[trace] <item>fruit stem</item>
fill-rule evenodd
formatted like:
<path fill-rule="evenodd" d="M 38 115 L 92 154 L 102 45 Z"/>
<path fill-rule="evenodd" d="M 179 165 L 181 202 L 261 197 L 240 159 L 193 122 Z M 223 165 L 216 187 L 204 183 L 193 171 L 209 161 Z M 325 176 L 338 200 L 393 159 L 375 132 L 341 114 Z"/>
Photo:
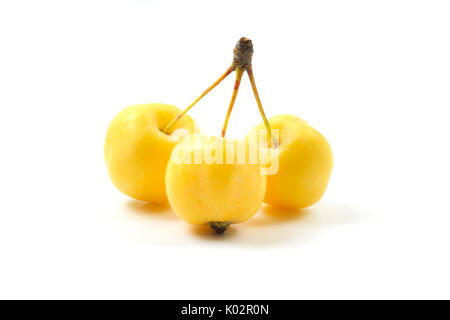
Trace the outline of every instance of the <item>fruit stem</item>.
<path fill-rule="evenodd" d="M 235 70 L 236 66 L 233 62 L 232 64 L 226 71 L 223 75 L 222 75 L 198 97 L 185 109 L 172 120 L 162 131 L 163 133 L 168 134 L 169 132 L 178 120 L 183 116 L 199 101 L 207 94 L 213 89 L 228 76 L 231 72 Z"/>
<path fill-rule="evenodd" d="M 221 136 L 225 138 L 226 131 L 231 113 L 233 107 L 236 99 L 242 77 L 244 71 L 247 71 L 255 98 L 262 118 L 274 148 L 278 147 L 278 143 L 272 134 L 272 130 L 264 112 L 260 98 L 257 89 L 253 73 L 252 66 L 253 45 L 250 39 L 243 37 L 242 36 L 237 43 L 233 51 L 233 62 L 223 75 L 221 76 L 198 97 L 185 109 L 172 120 L 161 132 L 168 134 L 178 120 L 186 114 L 192 107 L 221 82 L 232 72 L 236 70 L 236 77 L 233 92 L 225 120 L 221 132 Z"/>
<path fill-rule="evenodd" d="M 272 142 L 272 147 L 277 148 L 278 146 L 278 142 L 274 139 L 276 138 L 272 135 L 272 131 L 271 128 L 264 111 L 262 105 L 257 89 L 256 84 L 253 73 L 252 67 L 250 64 L 247 69 L 247 73 L 249 77 L 253 91 L 261 116 L 262 117 L 270 138 Z"/>
<path fill-rule="evenodd" d="M 210 222 L 208 223 L 211 228 L 218 234 L 223 234 L 227 229 L 230 224 L 229 222 L 223 222 L 218 221 L 214 222 Z"/>
<path fill-rule="evenodd" d="M 236 78 L 231 99 L 223 125 L 221 133 L 221 137 L 225 137 L 226 131 L 231 113 L 238 93 L 240 84 L 243 74 L 244 70 L 239 67 L 237 67 L 235 71 L 236 71 Z"/>

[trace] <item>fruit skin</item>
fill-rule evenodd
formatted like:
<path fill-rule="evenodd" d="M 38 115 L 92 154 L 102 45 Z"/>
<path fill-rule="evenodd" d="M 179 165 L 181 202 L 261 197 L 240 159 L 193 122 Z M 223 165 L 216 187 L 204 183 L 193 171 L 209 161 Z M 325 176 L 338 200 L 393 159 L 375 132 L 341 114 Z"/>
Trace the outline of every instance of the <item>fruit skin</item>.
<path fill-rule="evenodd" d="M 266 178 L 261 173 L 261 168 L 259 164 L 249 164 L 248 159 L 242 164 L 236 163 L 237 151 L 234 152 L 234 157 L 230 156 L 231 152 L 227 150 L 225 144 L 230 141 L 241 147 L 248 148 L 244 141 L 207 136 L 202 134 L 195 134 L 186 138 L 174 149 L 166 171 L 166 189 L 170 205 L 179 217 L 189 223 L 200 225 L 215 222 L 239 223 L 250 219 L 258 210 L 262 203 L 266 188 Z M 188 155 L 193 159 L 195 150 L 200 150 L 205 153 L 216 155 L 218 159 L 222 159 L 223 164 L 211 161 L 207 164 L 204 160 L 201 164 L 193 163 L 189 164 L 183 163 L 176 159 L 181 154 Z M 233 159 L 232 163 L 226 162 L 227 154 Z M 214 229 L 220 233 L 224 231 Z M 219 153 L 222 147 L 223 152 Z"/>
<path fill-rule="evenodd" d="M 267 176 L 267 188 L 264 202 L 271 205 L 283 207 L 305 208 L 312 205 L 321 199 L 326 190 L 333 166 L 333 155 L 329 144 L 325 138 L 316 130 L 310 126 L 304 120 L 292 115 L 278 115 L 269 119 L 271 129 L 279 129 L 279 168 L 276 174 Z M 250 133 L 255 132 L 255 130 L 265 130 L 264 124 L 258 124 Z"/>
<path fill-rule="evenodd" d="M 123 193 L 133 198 L 154 203 L 167 203 L 164 180 L 166 166 L 173 148 L 178 144 L 181 138 L 164 134 L 161 130 L 174 118 L 180 113 L 180 109 L 172 105 L 157 103 L 135 105 L 128 107 L 120 112 L 111 122 L 107 131 L 104 149 L 104 157 L 110 177 L 114 185 Z M 190 116 L 184 116 L 174 127 L 171 132 L 181 128 L 185 129 L 190 133 L 199 132 L 198 128 Z"/>

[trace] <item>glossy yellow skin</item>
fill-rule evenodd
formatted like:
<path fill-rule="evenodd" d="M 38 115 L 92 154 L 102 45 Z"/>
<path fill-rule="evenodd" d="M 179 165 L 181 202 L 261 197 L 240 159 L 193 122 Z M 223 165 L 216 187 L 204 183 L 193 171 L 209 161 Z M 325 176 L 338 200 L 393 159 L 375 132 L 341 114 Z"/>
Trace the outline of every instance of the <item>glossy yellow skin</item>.
<path fill-rule="evenodd" d="M 147 104 L 133 105 L 120 112 L 112 121 L 107 131 L 104 149 L 104 157 L 111 180 L 118 189 L 125 194 L 136 199 L 156 203 L 167 203 L 164 180 L 166 166 L 173 148 L 177 145 L 182 138 L 165 134 L 161 130 L 182 111 L 173 105 L 157 103 Z M 199 131 L 196 125 L 189 116 L 185 116 L 179 120 L 171 131 L 175 134 L 176 130 L 182 128 L 187 130 L 188 134 Z"/>
<path fill-rule="evenodd" d="M 311 127 L 304 120 L 292 115 L 278 115 L 269 119 L 271 129 L 279 129 L 279 168 L 276 174 L 267 176 L 267 189 L 264 202 L 271 205 L 285 207 L 304 208 L 312 205 L 321 199 L 326 190 L 333 166 L 333 157 L 331 148 L 326 139 L 317 131 Z M 251 130 L 265 130 L 264 124 L 260 124 Z"/>
<path fill-rule="evenodd" d="M 257 212 L 261 205 L 264 197 L 266 186 L 266 178 L 261 173 L 261 167 L 257 164 L 249 164 L 247 158 L 244 164 L 237 164 L 237 151 L 234 152 L 234 158 L 227 150 L 225 144 L 229 139 L 210 137 L 200 134 L 196 134 L 186 138 L 174 149 L 166 171 L 166 189 L 170 205 L 179 217 L 189 223 L 200 225 L 212 222 L 220 222 L 239 223 L 248 220 Z M 221 154 L 222 164 L 212 161 L 207 164 L 204 160 L 201 164 L 191 163 L 181 163 L 175 159 L 181 154 L 188 155 L 191 160 L 195 159 L 194 153 L 199 150 L 211 154 Z M 231 140 L 239 146 L 246 146 L 244 141 Z M 226 162 L 227 156 L 234 161 Z M 224 152 L 219 152 L 221 147 Z"/>

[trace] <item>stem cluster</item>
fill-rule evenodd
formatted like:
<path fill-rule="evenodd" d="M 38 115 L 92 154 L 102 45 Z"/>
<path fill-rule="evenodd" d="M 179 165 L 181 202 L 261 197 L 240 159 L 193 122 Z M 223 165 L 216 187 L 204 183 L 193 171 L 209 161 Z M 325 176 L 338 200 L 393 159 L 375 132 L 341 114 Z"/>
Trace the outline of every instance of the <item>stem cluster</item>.
<path fill-rule="evenodd" d="M 272 142 L 272 147 L 277 147 L 278 143 L 274 138 L 268 121 L 265 115 L 256 85 L 252 67 L 253 45 L 250 39 L 242 37 L 237 43 L 233 51 L 233 61 L 230 67 L 211 85 L 204 91 L 187 107 L 170 122 L 163 130 L 164 133 L 168 134 L 179 119 L 185 114 L 199 101 L 227 77 L 231 72 L 236 71 L 236 77 L 230 103 L 227 112 L 223 125 L 221 133 L 221 137 L 225 137 L 226 131 L 231 113 L 237 96 L 241 81 L 244 72 L 247 72 L 258 107 L 260 113 Z"/>

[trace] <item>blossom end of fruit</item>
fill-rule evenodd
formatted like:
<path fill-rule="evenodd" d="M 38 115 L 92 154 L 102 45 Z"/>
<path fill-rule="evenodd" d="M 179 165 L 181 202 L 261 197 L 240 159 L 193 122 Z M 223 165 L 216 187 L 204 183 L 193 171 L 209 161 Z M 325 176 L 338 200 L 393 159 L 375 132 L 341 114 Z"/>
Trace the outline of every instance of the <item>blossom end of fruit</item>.
<path fill-rule="evenodd" d="M 222 234 L 226 231 L 230 224 L 229 222 L 216 221 L 214 222 L 209 222 L 208 224 L 216 233 L 217 234 Z"/>

